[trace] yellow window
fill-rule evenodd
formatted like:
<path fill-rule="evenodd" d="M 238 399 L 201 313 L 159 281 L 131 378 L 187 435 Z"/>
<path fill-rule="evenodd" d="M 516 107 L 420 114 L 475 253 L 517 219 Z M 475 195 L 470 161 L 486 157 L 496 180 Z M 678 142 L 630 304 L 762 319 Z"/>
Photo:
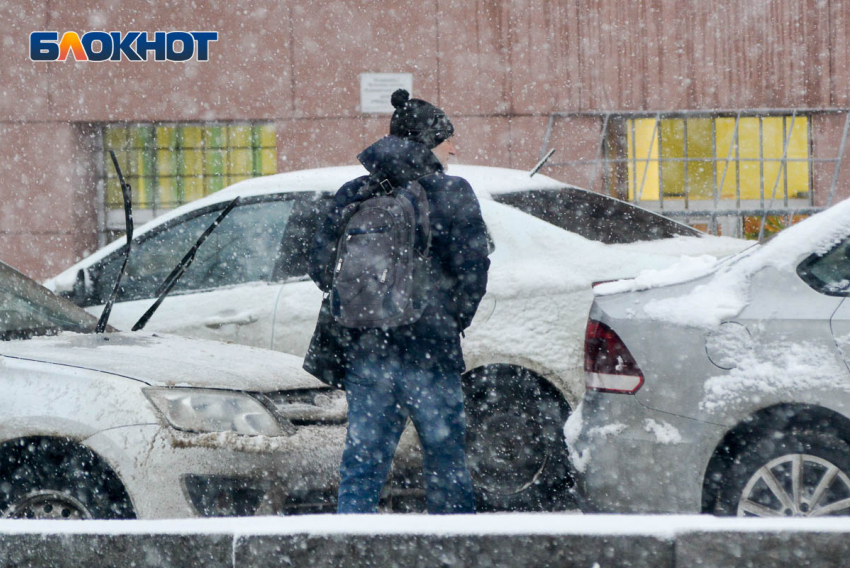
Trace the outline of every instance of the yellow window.
<path fill-rule="evenodd" d="M 203 180 L 203 176 L 193 176 L 191 177 L 187 176 L 182 178 L 184 199 L 187 203 L 205 196 Z"/>
<path fill-rule="evenodd" d="M 252 154 L 250 149 L 234 148 L 229 148 L 228 150 L 227 173 L 232 176 L 236 175 L 245 176 L 249 176 L 252 172 Z"/>
<path fill-rule="evenodd" d="M 224 147 L 225 145 L 226 127 L 210 127 L 204 130 L 204 142 L 205 148 L 211 149 Z"/>
<path fill-rule="evenodd" d="M 227 145 L 230 148 L 251 148 L 251 126 L 228 126 Z"/>
<path fill-rule="evenodd" d="M 276 173 L 277 157 L 276 149 L 272 148 L 263 148 L 260 152 L 260 160 L 261 162 L 260 175 L 268 175 Z"/>
<path fill-rule="evenodd" d="M 257 127 L 260 132 L 260 146 L 263 148 L 276 148 L 276 132 L 274 124 L 265 124 Z"/>
<path fill-rule="evenodd" d="M 178 191 L 178 185 L 174 176 L 163 176 L 158 179 L 159 203 L 161 207 L 170 209 L 177 206 L 183 202 L 182 191 Z"/>
<path fill-rule="evenodd" d="M 637 201 L 644 200 L 658 200 L 659 193 L 658 156 L 658 122 L 654 119 L 637 119 L 629 121 L 627 131 L 627 140 L 629 156 L 629 198 Z"/>
<path fill-rule="evenodd" d="M 105 185 L 105 195 L 106 207 L 110 209 L 119 209 L 123 207 L 123 198 L 120 183 L 117 177 L 107 178 Z"/>
<path fill-rule="evenodd" d="M 125 127 L 116 126 L 114 127 L 107 127 L 104 133 L 104 141 L 105 147 L 115 150 L 127 148 L 127 135 L 128 129 Z"/>
<path fill-rule="evenodd" d="M 808 199 L 810 180 L 808 117 L 800 116 L 792 116 L 771 116 L 767 117 L 742 117 L 736 122 L 735 117 L 669 118 L 658 120 L 651 118 L 632 119 L 627 121 L 628 193 L 631 200 L 683 199 L 698 200 L 713 200 L 717 191 L 719 199 L 770 200 L 775 186 L 775 199 Z M 787 162 L 781 165 L 787 141 Z"/>
<path fill-rule="evenodd" d="M 201 149 L 203 146 L 203 137 L 204 129 L 199 126 L 184 126 L 180 128 L 180 146 L 185 149 Z"/>

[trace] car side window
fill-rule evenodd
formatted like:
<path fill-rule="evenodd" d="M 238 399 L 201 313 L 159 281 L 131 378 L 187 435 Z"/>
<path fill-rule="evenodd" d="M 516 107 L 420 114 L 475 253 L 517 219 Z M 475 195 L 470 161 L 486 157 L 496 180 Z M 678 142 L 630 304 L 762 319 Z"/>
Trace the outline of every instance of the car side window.
<path fill-rule="evenodd" d="M 278 261 L 280 241 L 284 233 L 293 208 L 293 200 L 274 200 L 242 205 L 234 209 L 200 247 L 193 263 L 174 288 L 174 292 L 207 289 L 255 281 L 269 280 Z M 219 214 L 221 210 L 214 210 L 183 220 L 156 233 L 138 244 L 134 244 L 118 297 L 119 302 L 154 297 L 156 290 L 199 237 Z M 111 257 L 93 270 L 95 286 L 90 304 L 104 303 L 108 297 L 123 260 L 120 254 Z"/>
<path fill-rule="evenodd" d="M 850 237 L 846 239 L 823 255 L 813 254 L 801 263 L 797 269 L 798 275 L 808 284 L 816 290 L 827 295 L 844 296 L 850 295 Z"/>
<path fill-rule="evenodd" d="M 313 237 L 320 224 L 329 213 L 332 205 L 332 194 L 304 195 L 296 201 L 287 227 L 280 244 L 280 257 L 274 273 L 273 279 L 277 281 L 305 277 L 308 273 L 308 266 L 309 252 Z"/>

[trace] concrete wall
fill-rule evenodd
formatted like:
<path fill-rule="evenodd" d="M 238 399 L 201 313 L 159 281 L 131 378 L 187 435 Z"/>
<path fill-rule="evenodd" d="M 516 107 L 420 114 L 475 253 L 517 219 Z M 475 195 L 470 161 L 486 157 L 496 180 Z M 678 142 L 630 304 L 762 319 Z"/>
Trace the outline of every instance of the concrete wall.
<path fill-rule="evenodd" d="M 377 0 L 168 2 L 156 0 L 146 3 L 30 0 L 0 2 L 0 21 L 6 38 L 0 50 L 0 153 L 4 156 L 0 216 L 0 257 L 39 278 L 51 275 L 91 250 L 96 224 L 92 162 L 86 145 L 72 145 L 93 123 L 133 121 L 269 120 L 278 124 L 278 171 L 351 163 L 359 149 L 388 130 L 388 117 L 359 113 L 358 75 L 362 72 L 413 72 L 414 94 L 444 107 L 455 120 L 461 162 L 528 169 L 538 160 L 549 112 L 566 112 L 788 107 L 829 108 L 850 106 L 850 4 L 837 0 L 735 0 L 731 2 L 583 0 L 536 2 L 525 0 L 433 0 L 426 2 L 390 2 Z M 26 53 L 31 30 L 108 30 L 216 30 L 221 33 L 208 62 L 30 62 Z M 601 124 L 595 118 L 576 118 L 553 135 L 559 160 L 593 157 Z M 584 166 L 549 169 L 548 174 L 581 185 L 599 184 L 601 173 Z M 815 154 L 835 155 L 842 126 L 824 119 L 825 139 L 815 138 Z M 850 173 L 842 171 L 840 195 L 850 195 Z M 832 179 L 819 165 L 817 179 Z M 79 201 L 68 204 L 68 191 Z"/>
<path fill-rule="evenodd" d="M 812 568 L 845 566 L 850 547 L 846 521 L 806 519 L 719 519 L 697 516 L 681 517 L 669 516 L 500 514 L 463 518 L 430 518 L 402 515 L 342 519 L 336 516 L 288 518 L 213 519 L 176 521 L 71 521 L 57 522 L 3 521 L 0 530 L 0 566 L 60 568 L 94 565 L 106 568 L 128 566 L 166 568 L 189 567 L 225 568 L 285 566 L 318 568 L 401 567 L 406 568 L 461 567 L 658 568 L 801 567 Z M 368 534 L 368 527 L 375 525 L 374 534 Z"/>

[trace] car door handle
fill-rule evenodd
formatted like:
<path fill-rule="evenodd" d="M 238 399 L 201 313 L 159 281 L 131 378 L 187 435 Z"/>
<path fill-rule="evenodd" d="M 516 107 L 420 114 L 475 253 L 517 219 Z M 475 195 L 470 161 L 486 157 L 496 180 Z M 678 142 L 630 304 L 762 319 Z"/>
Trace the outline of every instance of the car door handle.
<path fill-rule="evenodd" d="M 204 326 L 211 329 L 218 329 L 225 325 L 231 324 L 239 326 L 249 325 L 258 321 L 260 316 L 252 313 L 242 314 L 215 316 L 209 318 L 203 322 Z"/>

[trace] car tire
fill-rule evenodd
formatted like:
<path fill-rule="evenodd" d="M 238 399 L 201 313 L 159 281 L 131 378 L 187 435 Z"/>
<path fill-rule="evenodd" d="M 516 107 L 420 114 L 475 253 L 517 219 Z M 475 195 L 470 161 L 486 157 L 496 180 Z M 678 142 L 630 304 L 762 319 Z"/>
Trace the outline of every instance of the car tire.
<path fill-rule="evenodd" d="M 574 507 L 572 483 L 562 428 L 569 414 L 569 407 L 555 391 L 526 369 L 505 365 L 496 365 L 473 371 L 466 376 L 463 384 L 467 419 L 467 459 L 475 490 L 478 509 L 482 511 L 523 511 L 560 510 Z"/>
<path fill-rule="evenodd" d="M 720 478 L 718 499 L 715 504 L 715 514 L 727 516 L 818 516 L 828 514 L 850 514 L 850 445 L 834 432 L 813 428 L 809 425 L 792 426 L 784 430 L 753 438 L 738 451 Z"/>
<path fill-rule="evenodd" d="M 50 438 L 23 438 L 0 445 L 2 460 L 0 467 L 0 518 L 47 519 L 130 519 L 136 517 L 131 502 L 125 489 L 113 471 L 92 451 L 69 440 Z"/>

